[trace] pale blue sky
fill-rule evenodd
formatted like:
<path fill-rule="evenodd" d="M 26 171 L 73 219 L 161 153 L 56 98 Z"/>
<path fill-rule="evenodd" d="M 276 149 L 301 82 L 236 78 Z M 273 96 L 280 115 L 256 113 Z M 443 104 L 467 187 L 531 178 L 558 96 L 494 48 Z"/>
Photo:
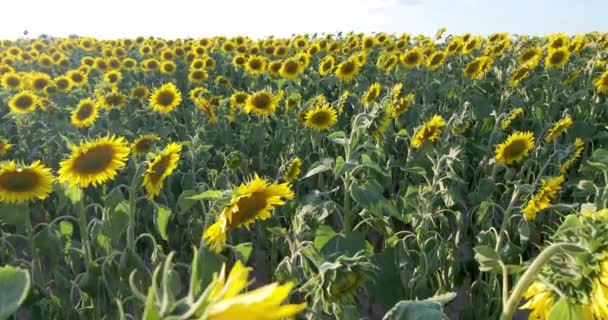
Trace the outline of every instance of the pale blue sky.
<path fill-rule="evenodd" d="M 20 36 L 26 28 L 33 37 L 43 33 L 59 36 L 75 34 L 107 38 L 150 35 L 168 38 L 242 34 L 258 37 L 274 34 L 278 36 L 288 36 L 293 33 L 350 31 L 365 32 L 377 31 L 433 34 L 440 26 L 446 26 L 449 32 L 457 34 L 467 32 L 487 34 L 497 31 L 525 34 L 543 34 L 560 31 L 571 33 L 590 31 L 608 32 L 608 0 L 551 0 L 379 0 L 260 0 L 256 1 L 240 0 L 193 1 L 177 0 L 151 0 L 145 1 L 123 0 L 11 0 L 2 4 L 3 14 L 0 20 L 0 38 L 14 38 Z"/>

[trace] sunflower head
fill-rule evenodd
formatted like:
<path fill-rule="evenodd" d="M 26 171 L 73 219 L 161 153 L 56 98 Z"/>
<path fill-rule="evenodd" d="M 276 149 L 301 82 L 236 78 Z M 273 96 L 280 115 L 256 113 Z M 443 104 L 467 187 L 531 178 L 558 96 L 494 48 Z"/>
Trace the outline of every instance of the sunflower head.
<path fill-rule="evenodd" d="M 437 51 L 433 53 L 427 58 L 427 67 L 431 70 L 435 70 L 442 66 L 446 58 L 447 54 L 443 51 Z"/>
<path fill-rule="evenodd" d="M 371 84 L 370 86 L 364 95 L 363 94 L 362 101 L 363 105 L 367 106 L 372 104 L 373 101 L 377 98 L 378 98 L 381 92 L 381 88 L 380 84 L 376 82 L 376 83 Z"/>
<path fill-rule="evenodd" d="M 332 55 L 328 55 L 323 58 L 319 64 L 319 75 L 324 76 L 328 74 L 333 70 L 335 63 L 335 57 Z"/>
<path fill-rule="evenodd" d="M 603 72 L 601 75 L 594 83 L 594 85 L 597 91 L 604 94 L 608 93 L 608 71 Z"/>
<path fill-rule="evenodd" d="M 246 113 L 253 113 L 259 116 L 267 116 L 273 114 L 277 108 L 278 104 L 282 97 L 282 91 L 275 95 L 272 95 L 269 91 L 263 90 L 250 95 L 249 96 L 246 101 L 244 109 Z"/>
<path fill-rule="evenodd" d="M 247 100 L 249 96 L 246 92 L 242 91 L 240 91 L 233 93 L 230 97 L 230 107 L 233 108 L 240 107 L 244 107 Z"/>
<path fill-rule="evenodd" d="M 407 52 L 401 56 L 401 61 L 404 67 L 409 69 L 417 67 L 423 60 L 424 56 L 422 49 L 418 47 L 413 47 L 415 48 L 412 48 Z"/>
<path fill-rule="evenodd" d="M 165 178 L 170 175 L 177 166 L 177 162 L 179 161 L 180 153 L 182 148 L 181 144 L 175 143 L 171 143 L 158 155 L 150 162 L 147 170 L 143 177 L 143 185 L 149 197 L 152 198 L 159 195 Z"/>
<path fill-rule="evenodd" d="M 36 109 L 40 104 L 40 98 L 32 92 L 26 90 L 20 92 L 12 97 L 9 101 L 8 105 L 11 111 L 16 114 L 25 114 L 30 113 L 36 110 Z"/>
<path fill-rule="evenodd" d="M 354 79 L 357 76 L 361 69 L 362 65 L 358 60 L 353 58 L 350 58 L 345 61 L 339 64 L 335 70 L 335 73 L 338 78 L 345 81 Z"/>
<path fill-rule="evenodd" d="M 545 58 L 545 63 L 546 67 L 551 68 L 560 68 L 564 66 L 567 62 L 569 58 L 570 54 L 566 48 L 560 48 L 558 49 L 549 51 L 549 53 L 546 59 Z"/>
<path fill-rule="evenodd" d="M 147 99 L 148 95 L 148 88 L 145 86 L 140 85 L 132 88 L 130 92 L 130 97 L 133 99 L 142 101 Z"/>
<path fill-rule="evenodd" d="M 534 134 L 531 132 L 524 132 L 516 131 L 509 136 L 505 141 L 497 146 L 495 152 L 495 156 L 496 162 L 506 165 L 511 165 L 509 164 L 520 162 L 526 157 L 527 157 L 534 146 Z"/>
<path fill-rule="evenodd" d="M 81 100 L 71 114 L 71 122 L 75 127 L 80 128 L 88 127 L 92 125 L 95 121 L 98 116 L 97 103 L 90 98 L 86 98 Z"/>
<path fill-rule="evenodd" d="M 442 129 L 446 124 L 445 120 L 442 116 L 438 115 L 434 115 L 431 119 L 424 124 L 417 130 L 411 143 L 412 148 L 417 149 L 421 147 L 425 142 L 429 141 L 433 142 L 439 139 L 442 133 Z"/>
<path fill-rule="evenodd" d="M 13 161 L 6 163 L 0 164 L 0 202 L 12 203 L 16 203 L 32 201 L 37 199 L 40 200 L 47 198 L 52 191 L 52 185 L 54 178 L 49 168 L 47 168 L 38 161 L 33 162 L 30 166 L 20 165 Z"/>
<path fill-rule="evenodd" d="M 170 112 L 179 106 L 182 100 L 181 92 L 173 83 L 169 82 L 160 87 L 155 89 L 149 99 L 149 103 L 153 110 L 153 111 L 161 113 L 168 113 Z"/>
<path fill-rule="evenodd" d="M 9 141 L 4 138 L 0 137 L 0 156 L 2 156 L 6 154 L 7 152 L 12 146 L 9 142 Z"/>
<path fill-rule="evenodd" d="M 279 71 L 279 75 L 284 78 L 287 79 L 293 80 L 297 79 L 299 75 L 303 70 L 303 66 L 297 59 L 293 58 L 289 58 L 284 61 L 283 62 Z"/>
<path fill-rule="evenodd" d="M 283 174 L 283 179 L 288 182 L 291 182 L 297 178 L 300 173 L 301 167 L 301 161 L 299 157 L 294 157 L 289 163 Z"/>
<path fill-rule="evenodd" d="M 337 114 L 336 110 L 332 108 L 327 104 L 320 104 L 305 113 L 304 122 L 305 126 L 317 131 L 323 131 L 329 129 L 335 125 L 337 121 Z"/>
<path fill-rule="evenodd" d="M 265 72 L 267 67 L 267 60 L 263 57 L 256 55 L 251 55 L 247 60 L 245 64 L 245 67 L 248 72 L 254 75 L 259 75 Z"/>
<path fill-rule="evenodd" d="M 17 91 L 21 90 L 24 86 L 24 82 L 21 76 L 18 74 L 14 72 L 5 72 L 0 79 L 0 83 L 2 86 L 4 88 L 11 91 Z"/>

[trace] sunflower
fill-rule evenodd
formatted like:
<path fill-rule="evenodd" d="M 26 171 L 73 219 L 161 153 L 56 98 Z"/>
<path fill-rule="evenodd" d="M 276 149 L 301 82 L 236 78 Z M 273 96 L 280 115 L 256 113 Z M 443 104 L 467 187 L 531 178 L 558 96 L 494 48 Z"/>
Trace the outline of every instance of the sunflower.
<path fill-rule="evenodd" d="M 545 60 L 545 65 L 549 68 L 560 68 L 564 66 L 567 62 L 569 58 L 570 54 L 566 48 L 562 48 L 558 49 L 549 51 L 549 53 Z"/>
<path fill-rule="evenodd" d="M 170 82 L 165 84 L 159 88 L 156 88 L 149 99 L 149 103 L 154 111 L 162 113 L 168 113 L 170 112 L 179 106 L 182 100 L 181 92 L 179 90 L 173 83 Z"/>
<path fill-rule="evenodd" d="M 271 183 L 255 174 L 255 178 L 247 184 L 242 183 L 234 193 L 231 200 L 223 210 L 216 222 L 204 231 L 203 238 L 206 244 L 216 252 L 221 252 L 226 241 L 228 231 L 239 228 L 243 226 L 247 228 L 257 220 L 264 220 L 271 217 L 271 210 L 276 206 L 284 205 L 286 199 L 293 199 L 294 195 L 289 183 L 278 184 L 276 183 Z"/>
<path fill-rule="evenodd" d="M 522 115 L 524 114 L 524 109 L 520 107 L 513 109 L 508 115 L 506 119 L 504 119 L 501 126 L 503 130 L 506 130 L 511 124 L 514 120 L 518 118 Z"/>
<path fill-rule="evenodd" d="M 8 105 L 11 111 L 12 112 L 18 114 L 26 114 L 35 111 L 36 107 L 39 106 L 40 101 L 39 97 L 32 92 L 27 90 L 24 90 L 15 95 L 9 100 Z"/>
<path fill-rule="evenodd" d="M 50 75 L 49 75 L 45 73 L 37 72 L 29 75 L 29 87 L 36 92 L 41 93 L 39 92 L 44 92 L 44 90 L 47 86 L 51 84 L 52 81 Z"/>
<path fill-rule="evenodd" d="M 282 65 L 279 71 L 279 75 L 283 78 L 291 80 L 293 80 L 297 79 L 299 75 L 304 69 L 304 65 L 301 64 L 297 59 L 293 58 L 289 58 L 282 62 Z"/>
<path fill-rule="evenodd" d="M 242 54 L 237 54 L 232 60 L 232 64 L 236 67 L 244 67 L 246 62 L 247 62 L 247 58 L 246 56 Z"/>
<path fill-rule="evenodd" d="M 147 153 L 151 152 L 154 146 L 155 141 L 160 141 L 160 137 L 155 134 L 146 134 L 139 137 L 132 143 L 131 148 L 132 153 L 136 156 L 146 155 Z"/>
<path fill-rule="evenodd" d="M 7 152 L 12 146 L 9 142 L 9 141 L 1 137 L 0 138 L 0 156 L 2 156 L 6 154 Z"/>
<path fill-rule="evenodd" d="M 357 60 L 351 57 L 337 66 L 335 70 L 335 73 L 338 78 L 344 81 L 351 80 L 357 76 L 360 71 L 362 64 Z"/>
<path fill-rule="evenodd" d="M 530 63 L 531 64 L 536 65 L 542 54 L 541 49 L 534 47 L 525 50 L 518 56 L 518 60 L 520 64 L 526 64 Z"/>
<path fill-rule="evenodd" d="M 140 85 L 132 88 L 130 92 L 130 96 L 132 99 L 141 100 L 146 100 L 146 99 L 148 96 L 148 89 L 146 86 Z"/>
<path fill-rule="evenodd" d="M 283 179 L 288 182 L 292 182 L 294 180 L 299 176 L 301 168 L 301 161 L 299 157 L 294 157 L 289 163 L 283 175 Z"/>
<path fill-rule="evenodd" d="M 305 118 L 304 125 L 314 130 L 319 131 L 327 130 L 335 125 L 337 121 L 337 111 L 326 104 L 321 104 L 323 105 L 318 105 L 313 109 L 310 110 L 305 113 Z"/>
<path fill-rule="evenodd" d="M 599 263 L 599 271 L 596 277 L 593 282 L 593 289 L 591 298 L 592 302 L 592 307 L 595 318 L 593 319 L 608 319 L 608 259 L 605 259 Z"/>
<path fill-rule="evenodd" d="M 202 82 L 208 78 L 208 72 L 203 69 L 194 69 L 192 70 L 191 70 L 188 76 L 188 78 L 189 82 L 194 83 L 198 83 Z"/>
<path fill-rule="evenodd" d="M 489 69 L 491 67 L 492 61 L 489 57 L 485 56 L 481 56 L 467 64 L 463 71 L 466 76 L 477 80 L 481 79 Z"/>
<path fill-rule="evenodd" d="M 120 71 L 116 70 L 112 70 L 105 73 L 104 72 L 103 78 L 104 82 L 114 85 L 118 85 L 122 79 L 122 74 Z"/>
<path fill-rule="evenodd" d="M 389 104 L 388 108 L 388 112 L 391 118 L 395 119 L 407 111 L 414 103 L 415 98 L 414 94 L 409 94 L 406 96 L 395 99 Z"/>
<path fill-rule="evenodd" d="M 379 56 L 376 64 L 379 69 L 385 72 L 389 72 L 393 70 L 399 61 L 399 55 L 397 54 L 383 54 Z"/>
<path fill-rule="evenodd" d="M 529 75 L 532 70 L 528 64 L 524 64 L 518 68 L 513 72 L 509 78 L 508 83 L 509 86 L 514 87 L 518 86 L 521 82 L 523 80 Z"/>
<path fill-rule="evenodd" d="M 468 54 L 481 47 L 482 40 L 481 36 L 475 36 L 477 37 L 472 37 L 467 41 L 464 44 L 462 51 L 463 54 Z"/>
<path fill-rule="evenodd" d="M 401 57 L 401 61 L 404 67 L 410 69 L 415 68 L 421 63 L 424 61 L 424 54 L 421 48 L 417 47 L 414 47 L 409 50 L 404 54 Z"/>
<path fill-rule="evenodd" d="M 551 129 L 549 131 L 546 137 L 545 138 L 545 142 L 548 143 L 555 139 L 570 127 L 572 126 L 573 122 L 570 116 L 567 116 L 555 123 Z"/>
<path fill-rule="evenodd" d="M 60 162 L 59 177 L 59 182 L 64 182 L 68 181 L 73 186 L 79 186 L 83 188 L 93 185 L 96 186 L 111 180 L 116 176 L 118 171 L 124 167 L 128 157 L 129 149 L 123 137 L 107 136 L 91 141 L 83 141 L 77 146 L 71 147 L 71 154 L 68 159 Z"/>
<path fill-rule="evenodd" d="M 267 63 L 268 65 L 267 60 L 263 57 L 256 55 L 251 55 L 247 60 L 245 64 L 245 67 L 248 72 L 254 75 L 259 75 L 265 72 L 266 71 Z"/>
<path fill-rule="evenodd" d="M 18 164 L 13 161 L 8 162 L 0 165 L 0 202 L 12 203 L 16 203 L 32 201 L 37 199 L 40 200 L 46 199 L 52 191 L 52 185 L 54 178 L 49 168 L 47 168 L 38 161 L 33 162 L 30 166 L 26 166 Z"/>
<path fill-rule="evenodd" d="M 362 101 L 363 105 L 367 106 L 371 104 L 380 94 L 381 90 L 381 88 L 380 84 L 376 82 L 376 83 L 371 84 L 367 91 L 363 94 Z"/>
<path fill-rule="evenodd" d="M 8 73 L 4 73 L 0 79 L 0 83 L 4 89 L 6 89 L 12 91 L 18 91 L 24 87 L 24 82 L 21 76 L 18 74 L 14 72 L 6 72 Z"/>
<path fill-rule="evenodd" d="M 262 90 L 250 95 L 246 100 L 244 108 L 245 112 L 249 113 L 253 113 L 259 116 L 266 116 L 270 115 L 274 113 L 278 104 L 282 97 L 282 92 L 280 92 L 276 95 L 272 95 L 271 93 L 266 90 Z"/>
<path fill-rule="evenodd" d="M 163 61 L 160 66 L 160 70 L 162 74 L 169 75 L 174 74 L 177 69 L 177 68 L 176 64 L 172 61 Z"/>
<path fill-rule="evenodd" d="M 93 100 L 89 98 L 84 99 L 80 100 L 76 108 L 72 111 L 71 116 L 71 122 L 75 127 L 80 128 L 91 126 L 94 123 L 98 116 L 97 104 Z"/>
<path fill-rule="evenodd" d="M 145 72 L 149 72 L 158 71 L 160 68 L 160 62 L 157 60 L 152 58 L 148 58 L 150 59 L 143 60 L 140 65 L 141 65 L 141 69 Z"/>
<path fill-rule="evenodd" d="M 594 85 L 597 91 L 601 93 L 608 93 L 608 71 L 603 72 L 601 75 L 594 83 Z"/>
<path fill-rule="evenodd" d="M 431 70 L 435 70 L 441 67 L 446 59 L 447 55 L 444 51 L 436 51 L 427 58 L 426 63 L 427 68 Z"/>
<path fill-rule="evenodd" d="M 143 185 L 149 197 L 153 198 L 159 195 L 165 178 L 169 176 L 177 166 L 180 157 L 180 153 L 182 148 L 181 144 L 175 143 L 171 143 L 159 154 L 150 162 L 147 170 L 143 176 Z"/>
<path fill-rule="evenodd" d="M 441 132 L 442 127 L 446 126 L 446 123 L 443 117 L 438 115 L 434 115 L 429 121 L 424 124 L 417 130 L 411 143 L 412 148 L 417 149 L 421 147 L 426 141 L 434 142 L 440 138 Z"/>
<path fill-rule="evenodd" d="M 209 298 L 210 302 L 208 308 L 205 319 L 212 320 L 233 319 L 274 320 L 295 318 L 293 317 L 306 308 L 306 303 L 296 304 L 282 304 L 283 301 L 287 299 L 294 284 L 291 282 L 281 285 L 274 283 L 263 286 L 245 293 L 240 293 L 248 287 L 249 281 L 248 279 L 251 268 L 245 268 L 238 259 L 226 279 L 225 275 L 226 271 L 225 264 L 222 268 L 219 275 L 215 274 L 211 283 L 206 291 L 210 293 Z"/>
<path fill-rule="evenodd" d="M 102 94 L 97 95 L 99 103 L 99 106 L 106 110 L 109 110 L 114 107 L 118 108 L 122 108 L 127 102 L 127 97 L 116 89 L 115 88 L 111 90 Z"/>
<path fill-rule="evenodd" d="M 464 42 L 462 38 L 458 37 L 454 37 L 450 42 L 446 48 L 446 53 L 449 55 L 458 54 L 456 53 L 461 53 L 464 47 Z"/>
<path fill-rule="evenodd" d="M 336 60 L 334 56 L 332 55 L 327 55 L 320 61 L 319 66 L 319 73 L 321 76 L 325 76 L 330 73 L 333 69 L 335 65 Z"/>
<path fill-rule="evenodd" d="M 568 170 L 574 163 L 577 159 L 581 157 L 582 153 L 583 153 L 585 144 L 583 140 L 579 138 L 576 138 L 574 142 L 573 150 L 571 155 L 560 165 L 560 174 L 565 174 Z"/>
<path fill-rule="evenodd" d="M 583 68 L 575 70 L 568 74 L 560 83 L 563 86 L 569 86 L 586 70 L 583 66 Z"/>
<path fill-rule="evenodd" d="M 549 207 L 556 195 L 561 189 L 561 185 L 565 182 L 564 176 L 560 175 L 561 176 L 554 177 L 548 180 L 541 179 L 541 187 L 537 193 L 528 201 L 522 211 L 526 220 L 531 221 L 535 219 L 537 214 L 541 211 Z"/>
<path fill-rule="evenodd" d="M 74 87 L 78 87 L 82 86 L 88 82 L 88 75 L 85 73 L 79 70 L 72 70 L 68 72 L 67 72 L 66 76 L 70 79 L 71 82 Z"/>
<path fill-rule="evenodd" d="M 126 58 L 122 60 L 122 68 L 129 71 L 134 70 L 137 66 L 137 62 L 135 59 L 131 58 Z"/>
<path fill-rule="evenodd" d="M 520 162 L 529 154 L 534 145 L 534 134 L 531 132 L 524 132 L 516 131 L 509 136 L 505 141 L 497 146 L 495 152 L 495 156 L 496 162 L 506 165 L 510 165 L 514 162 Z"/>
<path fill-rule="evenodd" d="M 231 95 L 229 100 L 230 102 L 230 108 L 244 107 L 247 100 L 249 96 L 246 92 L 242 91 L 237 91 Z"/>
<path fill-rule="evenodd" d="M 548 319 L 549 313 L 553 307 L 555 302 L 555 298 L 553 294 L 550 289 L 540 282 L 534 281 L 530 286 L 523 295 L 527 302 L 519 308 L 522 309 L 527 309 L 531 310 L 528 319 L 534 319 L 543 320 Z"/>
<path fill-rule="evenodd" d="M 72 90 L 72 89 L 74 85 L 70 78 L 69 78 L 65 76 L 59 76 L 54 79 L 54 83 L 56 87 L 58 92 L 65 93 L 67 93 Z"/>

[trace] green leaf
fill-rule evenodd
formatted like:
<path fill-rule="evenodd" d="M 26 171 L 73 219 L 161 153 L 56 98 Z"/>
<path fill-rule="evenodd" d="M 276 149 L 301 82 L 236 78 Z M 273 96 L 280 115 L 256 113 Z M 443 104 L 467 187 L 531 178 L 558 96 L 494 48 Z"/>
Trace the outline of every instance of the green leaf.
<path fill-rule="evenodd" d="M 548 320 L 579 320 L 592 319 L 593 315 L 589 313 L 588 308 L 583 308 L 582 304 L 576 304 L 571 302 L 566 299 L 561 299 L 556 303 L 554 304 L 550 311 L 548 316 Z"/>
<path fill-rule="evenodd" d="M 479 267 L 480 271 L 485 272 L 493 271 L 497 271 L 501 270 L 500 263 L 501 259 L 498 253 L 492 248 L 488 246 L 478 246 L 474 248 L 475 254 L 475 258 L 478 262 L 480 266 Z"/>
<path fill-rule="evenodd" d="M 593 155 L 590 160 L 587 161 L 589 165 L 596 168 L 601 170 L 608 171 L 608 150 L 601 148 L 599 148 L 594 151 Z"/>
<path fill-rule="evenodd" d="M 312 164 L 309 170 L 302 178 L 303 179 L 311 177 L 318 174 L 332 169 L 333 159 L 329 158 L 324 158 Z"/>
<path fill-rule="evenodd" d="M 196 191 L 192 190 L 186 190 L 182 192 L 178 198 L 177 202 L 179 209 L 179 213 L 182 214 L 186 213 L 189 210 L 196 204 L 196 201 L 188 198 L 197 194 Z"/>
<path fill-rule="evenodd" d="M 65 192 L 66 197 L 69 199 L 72 204 L 75 204 L 81 201 L 83 196 L 83 192 L 82 189 L 76 186 L 66 185 Z"/>
<path fill-rule="evenodd" d="M 156 224 L 162 239 L 166 241 L 168 240 L 167 229 L 167 225 L 168 227 L 169 220 L 172 214 L 172 211 L 168 208 L 161 205 L 157 205 L 157 211 Z"/>
<path fill-rule="evenodd" d="M 158 310 L 155 304 L 155 286 L 151 285 L 148 290 L 148 293 L 145 307 L 143 316 L 142 320 L 161 320 L 161 318 Z"/>
<path fill-rule="evenodd" d="M 220 190 L 207 190 L 203 192 L 192 196 L 187 197 L 186 199 L 191 200 L 197 201 L 204 200 L 218 200 L 222 198 L 223 194 L 224 193 Z"/>
<path fill-rule="evenodd" d="M 353 184 L 351 188 L 351 195 L 354 201 L 358 204 L 367 209 L 368 209 L 375 204 L 384 199 L 383 194 L 383 186 L 375 180 L 367 180 L 363 185 Z"/>
<path fill-rule="evenodd" d="M 335 232 L 330 226 L 326 225 L 322 225 L 316 230 L 315 235 L 314 241 L 313 243 L 315 248 L 320 251 L 325 245 L 328 242 L 334 237 L 336 233 Z"/>
<path fill-rule="evenodd" d="M 25 299 L 28 293 L 31 284 L 29 272 L 23 269 L 6 265 L 8 266 L 0 267 L 0 319 L 6 319 L 12 314 L 16 312 Z"/>
<path fill-rule="evenodd" d="M 244 264 L 246 264 L 251 254 L 253 249 L 251 241 L 246 243 L 242 243 L 235 246 L 233 246 L 233 250 L 236 252 L 237 256 L 241 261 Z"/>
<path fill-rule="evenodd" d="M 444 317 L 441 305 L 439 303 L 432 301 L 415 301 L 405 300 L 397 303 L 392 309 L 387 312 L 383 318 L 383 320 L 443 320 Z"/>
<path fill-rule="evenodd" d="M 400 272 L 396 256 L 398 251 L 394 248 L 386 248 L 382 251 L 374 255 L 372 259 L 373 264 L 382 272 L 373 273 L 373 281 L 367 281 L 366 285 L 369 295 L 372 300 L 381 304 L 387 309 L 396 304 L 405 294 L 401 285 L 395 285 L 401 283 Z"/>
<path fill-rule="evenodd" d="M 31 214 L 28 206 L 24 204 L 6 204 L 0 203 L 0 222 L 15 225 L 20 232 L 25 230 L 26 215 Z"/>
<path fill-rule="evenodd" d="M 353 256 L 359 251 L 366 250 L 366 245 L 365 234 L 361 232 L 356 231 L 354 232 L 340 233 L 331 238 L 322 248 L 322 254 L 329 260 L 340 255 Z"/>

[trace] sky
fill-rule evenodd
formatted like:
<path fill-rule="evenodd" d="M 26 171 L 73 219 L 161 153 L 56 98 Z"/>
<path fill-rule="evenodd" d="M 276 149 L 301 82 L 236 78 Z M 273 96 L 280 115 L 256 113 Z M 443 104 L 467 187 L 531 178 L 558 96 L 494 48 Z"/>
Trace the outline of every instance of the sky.
<path fill-rule="evenodd" d="M 241 34 L 256 38 L 272 35 L 281 37 L 304 33 L 367 32 L 391 32 L 433 35 L 438 28 L 445 26 L 452 35 L 467 32 L 484 35 L 494 32 L 541 35 L 559 31 L 571 34 L 590 31 L 608 32 L 608 0 L 415 0 L 225 0 L 206 1 L 166 0 L 9 0 L 2 3 L 2 18 L 0 22 L 0 38 L 18 38 L 27 30 L 30 38 L 45 34 L 56 36 L 80 35 L 101 38 L 131 38 L 142 35 L 169 38 L 201 37 L 218 35 L 233 36 Z"/>

